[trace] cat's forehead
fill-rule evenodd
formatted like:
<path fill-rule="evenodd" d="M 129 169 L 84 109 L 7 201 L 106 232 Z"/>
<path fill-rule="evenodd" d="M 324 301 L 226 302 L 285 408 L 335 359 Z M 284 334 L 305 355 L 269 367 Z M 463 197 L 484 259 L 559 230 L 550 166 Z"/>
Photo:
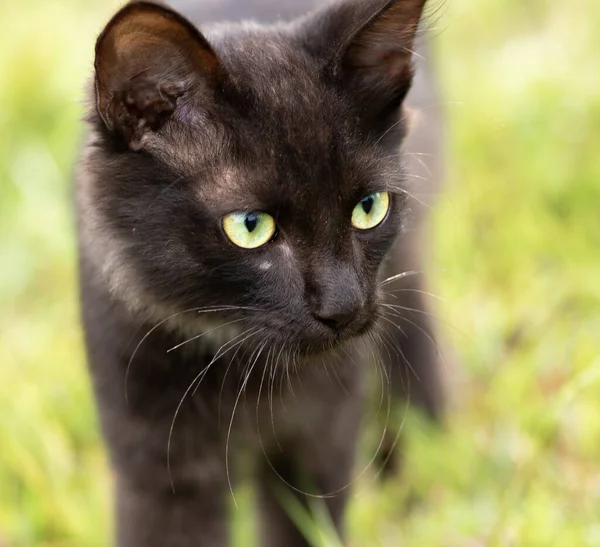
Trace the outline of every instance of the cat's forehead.
<path fill-rule="evenodd" d="M 235 162 L 225 161 L 219 165 L 214 165 L 200 172 L 193 180 L 194 192 L 199 202 L 209 206 L 217 215 L 237 210 L 286 210 L 290 212 L 310 206 L 313 210 L 318 208 L 318 203 L 328 203 L 328 208 L 336 205 L 340 196 L 353 193 L 354 189 L 359 186 L 356 177 L 348 177 L 342 170 L 334 173 L 319 172 L 307 166 L 303 169 L 295 170 L 286 165 L 282 167 L 274 161 L 258 161 L 252 158 Z"/>
<path fill-rule="evenodd" d="M 192 131 L 184 130 L 178 139 L 178 146 L 169 152 L 170 158 L 179 158 L 179 166 L 194 182 L 198 199 L 224 210 L 279 205 L 289 200 L 299 207 L 309 205 L 317 194 L 329 205 L 344 198 L 353 199 L 368 188 L 379 189 L 388 185 L 377 153 L 356 130 L 335 88 L 323 80 L 319 64 L 287 34 L 277 31 L 264 32 L 252 29 L 217 40 L 217 51 L 227 71 L 230 88 L 227 98 L 229 108 L 219 110 L 211 120 L 205 119 L 204 105 L 200 103 L 195 114 L 186 113 L 188 119 L 197 119 Z"/>
<path fill-rule="evenodd" d="M 216 42 L 218 52 L 227 73 L 227 82 L 215 106 L 207 105 L 204 97 L 181 106 L 179 112 L 182 124 L 175 127 L 172 140 L 178 144 L 167 148 L 158 145 L 153 151 L 167 161 L 176 160 L 178 170 L 188 175 L 208 169 L 222 171 L 218 177 L 228 189 L 243 183 L 257 164 L 261 177 L 273 179 L 295 165 L 298 169 L 317 168 L 320 164 L 341 161 L 343 156 L 360 160 L 362 144 L 361 139 L 351 139 L 346 127 L 347 121 L 335 92 L 322 81 L 317 64 L 303 49 L 294 44 L 291 37 L 274 31 L 266 33 L 252 31 L 222 38 Z"/>
<path fill-rule="evenodd" d="M 320 67 L 317 61 L 289 35 L 283 31 L 272 30 L 268 31 L 248 31 L 234 35 L 221 43 L 219 50 L 231 83 L 242 93 L 251 94 L 254 103 L 266 112 L 270 110 L 281 116 L 293 111 L 299 115 L 311 115 L 322 116 L 323 111 L 330 110 L 333 106 L 331 92 L 324 84 L 320 76 Z"/>

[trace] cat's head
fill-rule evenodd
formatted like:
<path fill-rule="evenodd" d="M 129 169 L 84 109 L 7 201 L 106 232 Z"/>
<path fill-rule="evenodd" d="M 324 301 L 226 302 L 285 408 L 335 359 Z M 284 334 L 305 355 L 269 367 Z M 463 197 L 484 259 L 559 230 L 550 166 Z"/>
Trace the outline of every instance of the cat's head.
<path fill-rule="evenodd" d="M 400 146 L 405 130 L 402 105 L 412 81 L 411 51 L 425 0 L 348 0 L 325 8 L 295 23 L 263 28 L 253 25 L 219 27 L 205 35 L 168 7 L 146 2 L 129 3 L 111 20 L 97 41 L 92 129 L 80 178 L 81 221 L 85 253 L 101 269 L 113 295 L 150 321 L 159 321 L 177 313 L 176 324 L 188 333 L 198 326 L 199 318 L 212 316 L 220 326 L 228 323 L 310 354 L 367 331 L 377 316 L 379 268 L 402 228 L 406 200 Z M 184 310 L 207 307 L 218 311 L 204 314 Z"/>

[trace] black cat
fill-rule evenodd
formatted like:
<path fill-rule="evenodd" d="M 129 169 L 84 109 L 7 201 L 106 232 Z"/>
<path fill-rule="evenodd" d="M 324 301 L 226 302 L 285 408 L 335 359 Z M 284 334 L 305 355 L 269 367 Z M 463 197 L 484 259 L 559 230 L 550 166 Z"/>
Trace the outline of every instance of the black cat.
<path fill-rule="evenodd" d="M 441 136 L 428 66 L 417 69 L 413 90 L 413 48 L 426 0 L 348 0 L 314 9 L 316 3 L 236 0 L 200 3 L 188 19 L 166 6 L 148 2 L 130 2 L 113 17 L 97 40 L 89 133 L 77 178 L 82 311 L 89 362 L 105 437 L 116 476 L 117 542 L 120 547 L 218 547 L 226 545 L 231 491 L 243 469 L 257 481 L 264 520 L 264 545 L 293 547 L 308 545 L 278 504 L 272 488 L 284 486 L 300 498 L 322 494 L 343 537 L 343 515 L 355 462 L 355 449 L 370 372 L 382 363 L 397 396 L 407 396 L 436 419 L 443 413 L 443 394 L 438 357 L 423 295 L 422 213 L 419 196 L 433 193 L 425 179 L 439 179 L 439 168 L 426 154 L 438 155 Z M 427 106 L 424 120 L 409 132 L 407 103 Z M 259 22 L 215 23 L 253 14 Z"/>

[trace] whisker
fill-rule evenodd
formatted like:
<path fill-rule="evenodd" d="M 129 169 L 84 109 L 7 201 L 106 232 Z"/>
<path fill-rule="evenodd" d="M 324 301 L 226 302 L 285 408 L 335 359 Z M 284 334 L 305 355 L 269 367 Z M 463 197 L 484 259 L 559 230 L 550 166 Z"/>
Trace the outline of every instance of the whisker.
<path fill-rule="evenodd" d="M 241 318 L 239 319 L 233 320 L 218 326 L 202 332 L 202 333 L 195 336 L 186 340 L 167 350 L 167 353 L 170 353 L 180 348 L 189 343 L 197 340 L 201 338 L 206 335 L 216 331 L 226 326 L 233 324 L 238 323 L 245 320 Z"/>
<path fill-rule="evenodd" d="M 335 377 L 338 384 L 341 388 L 345 394 L 347 396 L 351 395 L 350 394 L 338 375 L 337 370 L 335 366 L 333 366 L 332 369 L 334 377 Z M 342 346 L 342 351 L 344 351 L 345 355 L 348 356 L 347 348 L 344 347 L 346 346 Z"/>
<path fill-rule="evenodd" d="M 402 420 L 399 426 L 393 441 L 390 447 L 388 447 L 388 451 L 380 467 L 375 474 L 374 480 L 376 480 L 385 468 L 394 451 L 404 427 L 410 404 L 410 380 L 408 377 L 409 383 L 409 389 L 406 390 L 406 402 Z M 388 404 L 385 422 L 380 442 L 371 461 L 370 460 L 369 467 L 374 462 L 382 448 L 384 442 L 387 435 L 391 410 L 391 390 L 388 388 Z M 380 334 L 387 335 L 388 333 L 382 327 L 378 325 L 381 330 L 377 333 Z M 380 337 L 380 341 L 383 343 L 387 350 L 387 345 L 383 337 Z M 404 378 L 401 374 L 401 379 L 404 386 Z M 383 400 L 383 392 L 382 394 L 381 401 Z M 380 410 L 376 413 L 379 414 Z"/>
<path fill-rule="evenodd" d="M 270 460 L 261 437 L 259 434 L 259 441 L 263 454 L 268 465 L 282 483 L 292 490 L 306 497 L 316 499 L 327 499 L 335 497 L 350 487 L 364 475 L 373 465 L 385 441 L 387 430 L 387 426 L 391 412 L 391 395 L 389 390 L 387 390 L 388 395 L 387 400 L 386 425 L 383 433 L 380 439 L 377 449 L 363 470 L 354 477 L 346 484 L 339 488 L 329 493 L 319 494 L 313 494 L 298 488 L 285 479 L 278 471 Z M 394 441 L 393 447 L 396 444 L 402 430 L 402 426 Z M 374 362 L 379 362 L 375 358 Z M 386 372 L 386 377 L 389 377 Z"/>
<path fill-rule="evenodd" d="M 431 157 L 435 157 L 435 154 L 427 153 L 409 152 L 404 152 L 405 155 L 410 156 L 420 156 Z"/>
<path fill-rule="evenodd" d="M 410 390 L 408 390 L 406 400 L 403 416 L 397 432 L 385 458 L 381 464 L 380 469 L 376 472 L 375 479 L 379 477 L 384 470 L 396 447 L 401 435 L 405 425 L 410 405 Z"/>
<path fill-rule="evenodd" d="M 406 271 L 392 276 L 387 278 L 378 284 L 382 287 L 394 281 L 415 275 L 423 274 L 423 271 L 412 270 L 410 271 Z"/>
<path fill-rule="evenodd" d="M 389 347 L 390 345 L 396 356 L 396 357 L 407 361 L 407 359 L 404 355 L 401 348 L 396 340 L 392 336 L 384 327 L 377 323 L 375 324 L 378 329 L 378 333 L 386 351 L 390 359 L 390 363 L 392 363 L 391 356 L 389 352 Z M 404 385 L 404 378 L 402 374 L 400 374 L 400 379 L 403 389 L 410 389 L 410 383 L 408 387 Z"/>
<path fill-rule="evenodd" d="M 392 348 L 397 358 L 401 358 L 403 357 L 401 348 L 398 341 L 394 339 L 390 333 L 381 325 L 377 325 L 380 330 L 380 334 L 384 339 L 384 344 L 389 357 L 389 348 L 388 343 Z M 390 363 L 391 361 L 391 355 L 390 357 Z"/>
<path fill-rule="evenodd" d="M 433 339 L 432 335 L 419 325 L 393 309 L 392 305 L 384 304 L 383 307 L 387 308 L 392 310 L 391 314 L 400 319 L 410 324 L 416 328 L 425 335 L 432 344 L 436 351 L 436 353 L 439 357 L 440 353 L 439 348 L 437 342 Z"/>
<path fill-rule="evenodd" d="M 260 348 L 245 377 L 242 385 L 239 391 L 235 401 L 229 426 L 227 436 L 225 453 L 226 473 L 229 487 L 235 507 L 238 508 L 237 503 L 233 489 L 229 467 L 229 443 L 234 420 L 236 411 L 240 398 L 246 387 L 250 377 L 262 352 L 268 343 L 268 340 L 265 340 Z M 251 360 L 253 359 L 254 351 L 250 359 Z"/>
<path fill-rule="evenodd" d="M 383 403 L 385 391 L 384 370 L 385 368 L 379 359 L 376 358 L 374 348 L 378 346 L 378 344 L 373 335 L 369 332 L 369 338 L 371 341 L 371 354 L 373 359 L 372 361 L 377 371 L 380 378 L 381 388 L 381 394 L 376 414 L 376 418 L 381 411 L 383 407 Z M 388 387 L 390 382 L 389 378 L 387 375 L 387 371 L 385 371 L 385 375 L 387 379 Z"/>
<path fill-rule="evenodd" d="M 218 423 L 220 427 L 221 411 L 221 404 L 223 392 L 225 387 L 225 383 L 230 369 L 238 354 L 240 350 L 243 346 L 243 342 L 252 338 L 255 334 L 259 334 L 261 332 L 266 329 L 264 329 L 254 332 L 253 332 L 238 343 L 236 343 L 237 348 L 236 350 L 230 359 L 227 367 L 221 384 L 221 388 L 219 393 L 218 410 Z M 243 360 L 248 350 L 247 346 L 240 360 Z M 245 331 L 246 333 L 249 331 Z"/>
<path fill-rule="evenodd" d="M 422 158 L 420 156 L 423 154 L 407 153 L 405 154 L 408 156 L 410 156 L 414 158 L 423 168 L 427 173 L 430 178 L 434 176 L 430 168 Z M 429 156 L 434 157 L 431 153 Z"/>
<path fill-rule="evenodd" d="M 221 350 L 216 354 L 206 367 L 204 367 L 192 381 L 179 402 L 174 414 L 169 431 L 169 434 L 167 444 L 167 467 L 172 490 L 175 492 L 175 488 L 171 470 L 170 450 L 171 450 L 172 439 L 175 423 L 181 409 L 185 400 L 189 394 L 195 387 L 195 385 L 197 390 L 196 382 L 200 383 L 212 365 L 217 361 L 220 356 L 224 355 L 234 347 L 239 344 L 244 343 L 242 342 L 248 338 L 245 338 L 229 348 L 222 354 L 219 353 Z M 252 327 L 243 333 L 244 334 L 256 327 Z M 249 335 L 251 336 L 256 335 L 258 331 Z"/>
<path fill-rule="evenodd" d="M 403 359 L 406 364 L 412 372 L 417 380 L 420 381 L 420 380 L 416 372 L 402 351 L 399 347 L 398 348 Z M 405 336 L 407 336 L 400 326 L 395 323 L 388 318 L 382 315 L 378 316 L 396 328 Z"/>
<path fill-rule="evenodd" d="M 272 361 L 269 372 L 269 381 L 268 386 L 269 394 L 268 392 L 269 405 L 271 414 L 273 431 L 275 434 L 275 429 L 273 409 L 274 407 L 273 401 L 274 395 L 274 386 L 276 374 L 277 361 L 278 357 Z M 283 345 L 280 351 L 282 351 Z"/>
<path fill-rule="evenodd" d="M 209 307 L 195 307 L 175 313 L 159 322 L 145 334 L 136 346 L 128 362 L 126 369 L 124 380 L 124 385 L 125 399 L 127 404 L 129 403 L 127 389 L 127 384 L 132 364 L 137 353 L 142 345 L 156 330 L 167 322 L 178 316 L 186 313 L 197 312 L 198 314 L 209 313 L 215 313 L 220 311 L 243 310 L 249 310 L 252 308 L 245 308 L 237 306 L 213 306 Z"/>
<path fill-rule="evenodd" d="M 285 364 L 286 374 L 287 378 L 288 390 L 291 394 L 293 399 L 296 400 L 296 395 L 294 389 L 292 380 L 292 376 L 290 373 L 290 368 L 293 375 L 297 378 L 297 370 L 294 366 L 290 366 L 290 357 L 288 354 L 285 358 Z"/>
<path fill-rule="evenodd" d="M 271 359 L 273 347 L 269 348 L 269 349 L 261 377 L 257 398 L 256 409 L 255 415 L 257 432 L 259 440 L 260 445 L 263 446 L 262 436 L 260 424 L 260 416 L 261 396 L 265 378 L 267 373 L 269 364 L 269 360 Z M 274 434 L 275 440 L 281 451 L 281 446 L 280 446 L 276 435 Z M 273 426 L 273 431 L 275 432 L 274 424 Z"/>
<path fill-rule="evenodd" d="M 280 378 L 279 395 L 280 400 L 282 407 L 285 411 L 287 410 L 285 404 L 282 391 L 282 385 L 284 378 L 287 380 L 288 389 L 294 399 L 296 399 L 296 395 L 293 388 L 289 372 L 289 368 L 287 359 L 285 359 L 284 369 L 281 374 Z M 283 344 L 275 360 L 274 366 L 280 369 L 279 361 L 282 354 L 284 352 L 285 344 Z"/>
<path fill-rule="evenodd" d="M 375 143 L 375 145 L 377 145 L 392 131 L 399 125 L 406 121 L 407 117 L 408 116 L 402 116 L 400 119 L 393 124 L 379 137 Z"/>
<path fill-rule="evenodd" d="M 430 182 L 432 181 L 428 178 L 414 173 L 405 173 L 405 175 L 403 176 L 416 179 L 426 182 Z"/>
<path fill-rule="evenodd" d="M 274 438 L 278 448 L 279 448 L 280 452 L 284 452 L 278 438 L 275 423 L 273 407 L 273 392 L 272 388 L 270 394 L 268 392 L 268 403 L 270 414 L 271 426 Z M 275 358 L 275 354 L 274 352 L 269 367 L 269 378 L 274 378 L 275 373 L 277 365 L 277 361 L 279 357 Z M 271 382 L 271 389 L 274 384 Z"/>
<path fill-rule="evenodd" d="M 450 328 L 455 332 L 463 337 L 468 343 L 473 343 L 473 339 L 472 336 L 448 321 L 430 312 L 423 310 L 399 305 L 395 304 L 385 304 L 399 310 L 400 310 L 419 314 L 435 320 L 441 323 Z"/>
<path fill-rule="evenodd" d="M 430 292 L 419 289 L 409 288 L 399 288 L 389 291 L 384 291 L 384 294 L 387 295 L 394 297 L 392 298 L 397 298 L 394 293 L 403 292 L 412 292 L 420 294 L 431 297 L 440 301 L 445 302 L 446 300 L 440 296 Z"/>

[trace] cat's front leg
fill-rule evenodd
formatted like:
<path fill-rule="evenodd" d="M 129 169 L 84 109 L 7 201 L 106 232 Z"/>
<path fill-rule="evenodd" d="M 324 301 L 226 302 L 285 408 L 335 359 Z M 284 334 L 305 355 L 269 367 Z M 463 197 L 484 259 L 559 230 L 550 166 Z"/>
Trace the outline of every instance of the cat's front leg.
<path fill-rule="evenodd" d="M 263 528 L 263 538 L 261 545 L 265 547 L 311 547 L 310 535 L 323 521 L 315 515 L 305 520 L 304 530 L 296 518 L 298 505 L 302 507 L 309 517 L 314 509 L 328 513 L 327 520 L 332 523 L 339 539 L 343 540 L 346 534 L 345 525 L 345 514 L 350 493 L 353 487 L 356 446 L 362 407 L 362 401 L 356 385 L 344 378 L 344 371 L 337 370 L 338 378 L 332 375 L 319 384 L 312 383 L 313 390 L 312 397 L 303 400 L 300 387 L 295 400 L 300 402 L 295 410 L 307 416 L 306 429 L 266 451 L 259 476 L 259 489 Z"/>
<path fill-rule="evenodd" d="M 117 547 L 226 547 L 228 543 L 228 535 L 226 497 L 228 490 L 221 481 L 209 481 L 193 483 L 175 489 L 152 486 L 152 477 L 147 477 L 144 484 L 137 484 L 128 477 L 118 478 L 117 493 Z"/>
<path fill-rule="evenodd" d="M 228 502 L 230 494 L 223 447 L 218 439 L 213 412 L 206 410 L 199 398 L 182 397 L 196 373 L 190 362 L 178 361 L 166 362 L 164 346 L 140 347 L 142 358 L 131 369 L 125 394 L 125 371 L 129 359 L 119 360 L 120 348 L 113 337 L 113 345 L 91 344 L 92 349 L 105 348 L 101 355 L 93 352 L 92 364 L 102 424 L 115 480 L 115 547 L 228 547 Z M 128 331 L 123 330 L 124 339 L 129 339 Z M 202 367 L 204 362 L 199 360 L 195 366 Z"/>
<path fill-rule="evenodd" d="M 293 456 L 276 455 L 271 456 L 272 467 L 265 468 L 260 484 L 260 507 L 262 515 L 263 540 L 261 544 L 265 547 L 311 547 L 310 535 L 319 525 L 317 518 L 305 522 L 307 528 L 301 529 L 298 522 L 293 518 L 297 503 L 310 515 L 313 507 L 325 509 L 339 537 L 343 539 L 345 535 L 344 517 L 352 481 L 352 459 L 346 455 L 340 459 L 332 454 L 329 464 L 316 471 L 307 470 L 304 462 L 300 462 Z M 348 453 L 351 454 L 355 451 L 353 446 L 348 446 Z"/>

